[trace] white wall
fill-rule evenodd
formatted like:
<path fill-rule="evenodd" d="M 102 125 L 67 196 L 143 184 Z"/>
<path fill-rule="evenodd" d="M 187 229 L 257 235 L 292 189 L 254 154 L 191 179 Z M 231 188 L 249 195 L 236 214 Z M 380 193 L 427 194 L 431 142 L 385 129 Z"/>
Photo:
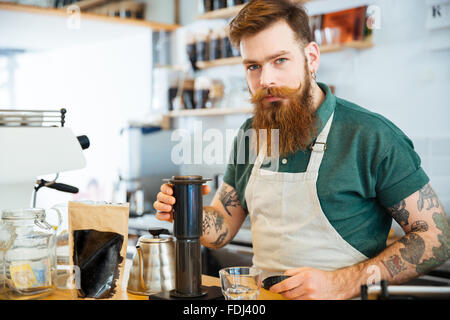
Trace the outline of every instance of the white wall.
<path fill-rule="evenodd" d="M 87 162 L 86 168 L 73 172 L 61 173 L 59 181 L 80 187 L 78 198 L 97 200 L 111 200 L 110 196 L 114 181 L 117 177 L 119 163 L 123 154 L 120 142 L 119 130 L 131 119 L 143 119 L 150 113 L 151 63 L 151 29 L 138 29 L 131 35 L 111 41 L 96 44 L 82 45 L 33 54 L 28 54 L 17 57 L 18 68 L 16 72 L 15 94 L 17 108 L 52 109 L 67 108 L 66 126 L 72 129 L 75 135 L 87 134 L 91 143 L 90 148 L 84 151 Z M 41 189 L 38 194 L 38 206 L 47 207 L 61 201 L 66 201 L 73 196 L 54 191 Z M 88 190 L 87 184 L 94 178 L 99 184 L 98 190 Z"/>

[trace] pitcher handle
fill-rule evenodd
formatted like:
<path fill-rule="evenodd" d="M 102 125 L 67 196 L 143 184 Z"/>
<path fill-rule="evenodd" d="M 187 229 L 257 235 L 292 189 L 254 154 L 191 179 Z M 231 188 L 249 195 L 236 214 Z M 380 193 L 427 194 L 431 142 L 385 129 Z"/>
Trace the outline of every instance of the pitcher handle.
<path fill-rule="evenodd" d="M 52 225 L 51 225 L 56 232 L 61 225 L 62 223 L 62 215 L 60 210 L 55 206 L 54 206 L 47 210 L 50 210 L 48 211 L 52 210 L 56 212 L 58 218 L 57 221 L 58 219 L 58 224 L 56 226 Z"/>
<path fill-rule="evenodd" d="M 141 249 L 139 245 L 137 245 L 136 248 L 138 257 L 139 271 L 139 278 L 141 286 L 144 291 L 148 290 L 147 289 L 144 278 L 143 271 L 144 266 L 143 265 L 143 258 Z"/>

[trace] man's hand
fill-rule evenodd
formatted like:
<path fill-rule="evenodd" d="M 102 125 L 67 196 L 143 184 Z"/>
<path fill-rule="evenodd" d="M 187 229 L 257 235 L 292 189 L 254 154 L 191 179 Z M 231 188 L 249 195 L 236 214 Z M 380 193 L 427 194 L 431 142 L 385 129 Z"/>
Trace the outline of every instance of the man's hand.
<path fill-rule="evenodd" d="M 343 298 L 342 293 L 345 289 L 342 282 L 338 281 L 336 272 L 332 271 L 323 271 L 318 269 L 307 267 L 302 267 L 300 268 L 287 270 L 284 274 L 291 276 L 291 277 L 282 281 L 277 284 L 273 285 L 270 289 L 271 292 L 280 294 L 287 299 L 300 300 L 326 300 L 341 299 Z"/>
<path fill-rule="evenodd" d="M 171 184 L 164 184 L 160 186 L 160 191 L 157 195 L 157 201 L 154 202 L 153 207 L 157 210 L 156 214 L 156 218 L 159 220 L 173 222 L 173 205 L 175 204 L 176 200 L 173 194 L 173 190 Z M 205 195 L 209 193 L 211 189 L 208 185 L 202 185 L 202 195 Z"/>

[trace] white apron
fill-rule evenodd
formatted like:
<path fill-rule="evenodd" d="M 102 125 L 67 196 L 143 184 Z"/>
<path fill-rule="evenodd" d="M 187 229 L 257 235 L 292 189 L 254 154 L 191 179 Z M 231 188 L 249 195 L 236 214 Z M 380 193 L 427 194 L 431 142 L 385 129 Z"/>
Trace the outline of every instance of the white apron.
<path fill-rule="evenodd" d="M 313 148 L 306 172 L 300 173 L 272 172 L 268 170 L 260 169 L 264 159 L 266 147 L 262 147 L 256 160 L 245 191 L 245 196 L 250 217 L 253 247 L 253 264 L 263 270 L 263 278 L 276 274 L 283 274 L 286 270 L 305 266 L 317 268 L 323 270 L 332 270 L 356 264 L 368 258 L 345 241 L 332 226 L 323 212 L 318 198 L 316 185 L 318 178 L 318 174 L 326 146 L 327 137 L 332 123 L 334 112 L 319 135 Z"/>

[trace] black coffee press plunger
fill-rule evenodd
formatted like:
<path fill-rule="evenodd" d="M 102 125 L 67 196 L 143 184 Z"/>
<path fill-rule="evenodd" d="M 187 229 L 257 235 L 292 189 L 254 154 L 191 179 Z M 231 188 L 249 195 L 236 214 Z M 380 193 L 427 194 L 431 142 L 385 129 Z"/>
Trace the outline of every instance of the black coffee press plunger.
<path fill-rule="evenodd" d="M 220 287 L 207 287 L 201 285 L 201 248 L 200 237 L 202 233 L 203 202 L 202 199 L 202 185 L 212 179 L 203 179 L 202 176 L 174 176 L 170 179 L 162 179 L 172 185 L 174 195 L 176 202 L 173 207 L 173 212 L 174 222 L 173 229 L 176 240 L 176 253 L 175 257 L 176 267 L 175 289 L 168 292 L 162 292 L 148 297 L 152 299 L 212 299 L 223 298 Z"/>

